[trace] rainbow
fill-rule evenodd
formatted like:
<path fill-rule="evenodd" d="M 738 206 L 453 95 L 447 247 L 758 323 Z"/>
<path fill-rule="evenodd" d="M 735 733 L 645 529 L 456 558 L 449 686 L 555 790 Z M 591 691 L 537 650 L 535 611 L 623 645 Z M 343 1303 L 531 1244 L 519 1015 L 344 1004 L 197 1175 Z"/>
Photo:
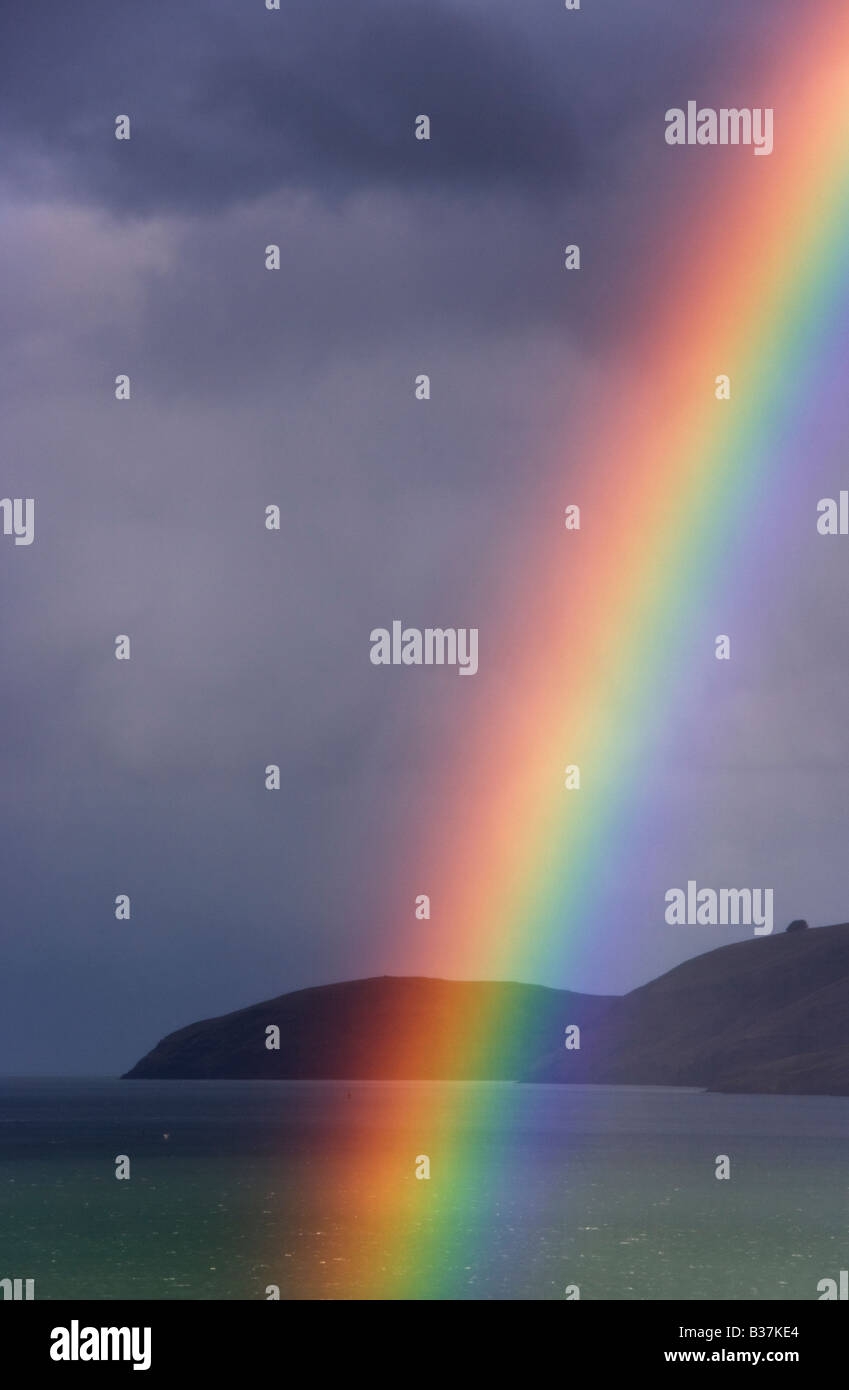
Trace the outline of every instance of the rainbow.
<path fill-rule="evenodd" d="M 433 896 L 439 905 L 415 972 L 471 979 L 563 980 L 564 955 L 588 949 L 585 923 L 599 921 L 609 862 L 619 857 L 641 795 L 640 770 L 686 703 L 688 677 L 682 655 L 694 631 L 711 644 L 715 632 L 704 627 L 704 606 L 735 583 L 735 560 L 755 499 L 779 486 L 784 468 L 801 466 L 782 444 L 825 366 L 849 287 L 849 9 L 831 1 L 804 9 L 776 49 L 774 70 L 751 82 L 746 101 L 775 108 L 775 150 L 768 158 L 752 158 L 752 150 L 668 149 L 667 159 L 686 161 L 702 192 L 658 227 L 665 288 L 662 303 L 634 303 L 625 357 L 616 365 L 604 399 L 580 428 L 580 459 L 570 439 L 570 464 L 537 497 L 535 535 L 521 537 L 502 603 L 517 671 L 444 782 L 445 827 L 435 828 L 417 852 L 437 867 Z M 357 1272 L 374 1298 L 453 1297 L 459 1289 L 439 1272 L 439 1182 L 464 1183 L 470 1158 L 456 1122 L 470 1098 L 458 1094 L 453 1120 L 424 1087 L 408 1127 L 421 1137 L 412 1152 L 375 1155 L 372 1144 L 361 1156 L 372 1240 Z M 474 1018 L 454 1041 L 458 1054 L 472 1059 L 509 1019 Z M 435 1170 L 431 1182 L 413 1181 L 413 1154 L 429 1152 Z M 581 505 L 581 531 L 566 531 L 562 513 L 569 502 Z M 564 790 L 565 765 L 581 766 L 581 792 Z M 732 400 L 716 400 L 714 382 L 721 372 L 732 378 Z M 480 1105 L 505 1104 L 503 1087 L 484 1093 Z M 671 93 L 669 105 L 684 105 L 691 92 Z M 663 142 L 663 111 L 658 111 L 658 142 Z"/>

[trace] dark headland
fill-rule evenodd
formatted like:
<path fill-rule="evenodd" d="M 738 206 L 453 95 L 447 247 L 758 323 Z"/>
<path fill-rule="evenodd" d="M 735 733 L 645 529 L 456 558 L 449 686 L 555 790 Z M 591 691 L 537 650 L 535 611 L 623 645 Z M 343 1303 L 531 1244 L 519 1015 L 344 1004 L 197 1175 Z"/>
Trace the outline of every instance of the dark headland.
<path fill-rule="evenodd" d="M 449 981 L 414 977 L 379 977 L 296 991 L 220 1017 L 195 1023 L 165 1037 L 125 1075 L 133 1079 L 491 1079 L 556 1082 L 692 1086 L 727 1092 L 849 1095 L 849 923 L 810 930 L 796 930 L 720 947 L 694 958 L 624 996 L 595 996 L 515 983 Z M 566 1049 L 564 1032 L 570 1024 L 580 1027 L 580 1049 Z M 267 1028 L 279 1027 L 279 1051 L 266 1048 Z"/>

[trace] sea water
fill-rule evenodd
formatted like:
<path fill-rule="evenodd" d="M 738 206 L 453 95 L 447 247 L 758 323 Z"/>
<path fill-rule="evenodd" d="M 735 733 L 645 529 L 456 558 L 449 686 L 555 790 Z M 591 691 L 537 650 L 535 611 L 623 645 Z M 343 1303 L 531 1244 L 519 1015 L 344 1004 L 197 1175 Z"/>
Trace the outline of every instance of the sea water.
<path fill-rule="evenodd" d="M 36 1299 L 265 1299 L 277 1287 L 282 1299 L 417 1298 L 559 1300 L 576 1284 L 582 1299 L 817 1299 L 817 1283 L 849 1267 L 849 1098 L 729 1096 L 674 1089 L 449 1082 L 190 1082 L 0 1079 L 0 1278 L 34 1278 Z M 129 1181 L 114 1177 L 119 1154 L 130 1158 Z M 430 1179 L 416 1179 L 417 1158 L 430 1157 Z M 730 1179 L 715 1178 L 720 1154 L 730 1159 Z"/>

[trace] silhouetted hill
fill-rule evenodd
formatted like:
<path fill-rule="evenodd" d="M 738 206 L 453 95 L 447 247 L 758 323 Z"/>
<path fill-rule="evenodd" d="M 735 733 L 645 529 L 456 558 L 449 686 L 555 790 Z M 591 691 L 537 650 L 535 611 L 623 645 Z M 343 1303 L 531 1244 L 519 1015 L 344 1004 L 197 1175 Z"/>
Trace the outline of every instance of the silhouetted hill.
<path fill-rule="evenodd" d="M 588 996 L 531 985 L 383 977 L 302 990 L 217 1018 L 198 1022 L 167 1036 L 126 1075 L 131 1078 L 521 1079 L 530 1081 L 699 1086 L 720 1091 L 849 1094 L 849 924 L 755 938 L 709 951 L 622 997 Z M 565 1027 L 573 1023 L 581 1028 L 580 1050 L 564 1048 Z M 266 1050 L 266 1028 L 274 1023 L 280 1028 L 280 1051 Z"/>
<path fill-rule="evenodd" d="M 849 1094 L 849 923 L 812 930 L 779 934 L 721 947 L 686 962 L 622 998 L 582 1036 L 581 1051 L 556 1050 L 530 1070 L 527 1080 L 700 1086 L 719 1091 Z"/>
<path fill-rule="evenodd" d="M 563 1040 L 565 1021 L 590 1026 L 611 1002 L 604 998 L 515 983 L 461 982 L 409 977 L 380 977 L 296 991 L 221 1017 L 198 1022 L 167 1036 L 126 1075 L 130 1078 L 178 1078 L 515 1079 Z M 266 1050 L 266 1026 L 280 1027 L 280 1051 Z M 456 1043 L 462 1034 L 467 1040 L 462 1047 Z"/>

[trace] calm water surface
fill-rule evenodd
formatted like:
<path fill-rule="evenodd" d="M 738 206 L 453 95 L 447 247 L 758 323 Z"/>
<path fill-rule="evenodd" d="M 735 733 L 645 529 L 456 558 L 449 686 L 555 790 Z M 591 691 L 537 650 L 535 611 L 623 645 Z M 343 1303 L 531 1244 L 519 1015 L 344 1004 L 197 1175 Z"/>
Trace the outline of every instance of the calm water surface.
<path fill-rule="evenodd" d="M 578 1283 L 584 1299 L 815 1299 L 817 1282 L 849 1266 L 849 1098 L 721 1096 L 667 1089 L 426 1082 L 125 1082 L 110 1080 L 0 1080 L 0 1277 L 35 1277 L 38 1299 L 263 1299 L 268 1284 L 278 1284 L 282 1298 L 343 1299 L 383 1296 L 476 1299 L 563 1299 L 565 1286 Z M 422 1153 L 431 1158 L 431 1181 L 415 1180 L 415 1159 Z M 115 1157 L 130 1156 L 131 1181 L 115 1180 Z M 731 1181 L 715 1180 L 718 1154 L 731 1157 Z"/>

